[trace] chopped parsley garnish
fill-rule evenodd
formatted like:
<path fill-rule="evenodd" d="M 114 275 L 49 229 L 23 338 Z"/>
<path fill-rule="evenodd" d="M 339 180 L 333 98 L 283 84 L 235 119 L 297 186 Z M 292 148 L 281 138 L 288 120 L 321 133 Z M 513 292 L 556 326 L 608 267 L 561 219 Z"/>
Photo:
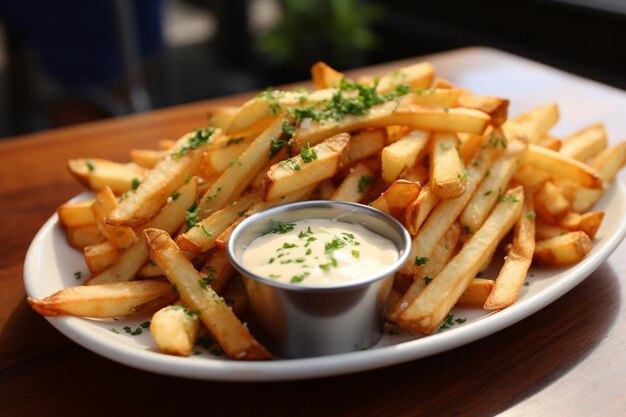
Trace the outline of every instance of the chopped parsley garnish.
<path fill-rule="evenodd" d="M 127 326 L 126 325 L 123 329 L 126 333 L 131 335 L 134 336 L 142 334 L 143 330 L 144 329 L 148 328 L 150 326 L 150 322 L 148 321 L 149 322 L 144 322 L 139 325 L 138 327 L 133 330 L 131 327 Z"/>
<path fill-rule="evenodd" d="M 358 187 L 358 192 L 360 193 L 364 193 L 369 185 L 375 181 L 375 177 L 371 176 L 362 176 L 359 180 Z"/>
<path fill-rule="evenodd" d="M 178 295 L 180 294 L 176 284 L 173 284 L 172 287 L 173 292 Z"/>
<path fill-rule="evenodd" d="M 310 272 L 304 272 L 304 273 L 297 275 L 292 276 L 292 277 L 290 280 L 291 283 L 299 283 L 303 281 L 306 277 L 310 275 Z"/>
<path fill-rule="evenodd" d="M 464 170 L 461 174 L 458 175 L 458 178 L 462 181 L 464 182 L 468 180 L 469 174 L 468 170 Z"/>
<path fill-rule="evenodd" d="M 360 251 L 356 250 L 353 249 L 351 252 L 352 256 L 356 258 L 360 258 Z"/>
<path fill-rule="evenodd" d="M 427 257 L 423 257 L 419 256 L 415 258 L 414 263 L 415 265 L 420 266 L 424 265 L 428 262 L 428 258 Z"/>
<path fill-rule="evenodd" d="M 201 129 L 196 129 L 193 136 L 191 137 L 185 145 L 181 146 L 179 150 L 171 154 L 171 158 L 177 158 L 181 157 L 190 151 L 197 149 L 201 146 L 207 143 L 215 131 L 215 128 L 211 127 L 207 128 Z"/>
<path fill-rule="evenodd" d="M 345 246 L 346 242 L 342 239 L 336 237 L 330 242 L 325 243 L 325 253 L 328 254 L 333 252 Z"/>
<path fill-rule="evenodd" d="M 452 327 L 456 324 L 461 324 L 465 322 L 467 318 L 460 318 L 454 319 L 454 314 L 451 313 L 446 316 L 439 330 L 443 330 L 448 329 Z"/>
<path fill-rule="evenodd" d="M 114 328 L 109 328 L 111 329 L 107 329 L 111 332 L 115 334 L 120 334 L 119 331 Z"/>
<path fill-rule="evenodd" d="M 300 164 L 296 162 L 293 158 L 288 158 L 280 162 L 280 166 L 298 171 L 301 169 L 301 168 Z"/>
<path fill-rule="evenodd" d="M 492 194 L 492 190 L 489 190 L 483 193 L 485 194 L 482 195 L 486 196 L 490 196 L 488 195 Z"/>
<path fill-rule="evenodd" d="M 501 194 L 499 197 L 499 201 L 502 202 L 511 202 L 509 203 L 519 202 L 519 200 L 516 195 L 512 194 Z"/>
<path fill-rule="evenodd" d="M 138 178 L 133 178 L 131 181 L 131 190 L 134 191 L 138 188 L 141 182 Z"/>
<path fill-rule="evenodd" d="M 272 158 L 279 153 L 281 149 L 285 147 L 289 147 L 291 143 L 289 139 L 285 140 L 281 139 L 271 139 L 270 146 L 269 158 L 271 159 Z"/>
<path fill-rule="evenodd" d="M 310 147 L 311 146 L 307 144 L 301 151 L 301 158 L 304 163 L 309 163 L 317 159 L 319 157 L 318 156 L 315 150 Z"/>
<path fill-rule="evenodd" d="M 284 120 L 281 125 L 281 128 L 284 134 L 289 137 L 292 137 L 295 132 L 295 126 L 291 125 L 288 120 Z"/>
<path fill-rule="evenodd" d="M 281 275 L 279 274 L 269 274 L 269 278 L 274 279 L 280 278 Z"/>
<path fill-rule="evenodd" d="M 236 164 L 240 166 L 242 166 L 242 164 L 239 160 L 239 158 L 236 158 L 231 161 L 230 160 L 229 167 L 235 166 L 234 165 Z"/>
<path fill-rule="evenodd" d="M 472 162 L 472 166 L 476 167 L 480 166 L 480 160 L 475 160 Z"/>
<path fill-rule="evenodd" d="M 210 274 L 203 278 L 202 278 L 199 280 L 198 281 L 199 286 L 204 290 L 208 290 L 209 285 L 213 282 L 214 282 L 216 278 L 215 277 L 213 274 Z"/>
<path fill-rule="evenodd" d="M 187 231 L 191 229 L 193 227 L 200 221 L 199 217 L 200 213 L 200 208 L 193 204 L 187 210 L 185 214 L 185 219 L 186 223 Z"/>
<path fill-rule="evenodd" d="M 293 230 L 295 226 L 295 223 L 285 223 L 277 222 L 272 228 L 269 233 L 273 233 L 282 234 L 289 232 Z"/>
<path fill-rule="evenodd" d="M 472 231 L 470 227 L 466 225 L 464 227 L 465 232 L 467 235 L 471 235 L 472 233 Z"/>
<path fill-rule="evenodd" d="M 281 107 L 279 103 L 275 102 L 269 105 L 269 109 L 271 114 L 274 115 L 276 115 L 280 113 L 281 109 Z"/>
<path fill-rule="evenodd" d="M 175 201 L 176 200 L 180 197 L 180 193 L 179 192 L 176 192 L 172 193 L 170 197 Z"/>
<path fill-rule="evenodd" d="M 533 220 L 537 217 L 536 216 L 535 212 L 531 210 L 532 211 L 530 211 L 526 213 L 526 217 L 531 220 Z"/>
<path fill-rule="evenodd" d="M 507 144 L 505 140 L 501 137 L 497 135 L 495 135 L 491 137 L 490 142 L 490 143 L 493 148 L 497 148 L 499 145 L 502 146 L 503 150 L 507 148 Z"/>
<path fill-rule="evenodd" d="M 211 232 L 208 230 L 204 224 L 200 224 L 200 226 L 202 230 L 206 236 L 211 237 L 213 236 Z"/>
<path fill-rule="evenodd" d="M 91 160 L 87 160 L 86 163 L 87 168 L 89 172 L 91 172 L 95 170 L 95 166 Z"/>
<path fill-rule="evenodd" d="M 76 280 L 80 280 L 82 277 L 82 272 L 80 271 L 76 271 L 78 272 L 74 272 L 74 277 Z"/>
<path fill-rule="evenodd" d="M 429 276 L 425 276 L 423 280 L 424 280 L 425 285 L 429 285 L 430 283 L 431 281 L 432 283 L 432 278 Z"/>
<path fill-rule="evenodd" d="M 284 249 L 288 249 L 292 248 L 297 247 L 297 245 L 292 243 L 285 242 L 284 244 L 283 242 L 282 248 Z"/>

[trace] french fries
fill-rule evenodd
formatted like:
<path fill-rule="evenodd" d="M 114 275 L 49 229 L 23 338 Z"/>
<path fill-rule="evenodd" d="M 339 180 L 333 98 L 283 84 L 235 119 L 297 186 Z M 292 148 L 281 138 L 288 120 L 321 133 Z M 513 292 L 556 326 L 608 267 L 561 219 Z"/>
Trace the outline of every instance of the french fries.
<path fill-rule="evenodd" d="M 592 248 L 592 240 L 600 231 L 605 212 L 591 209 L 626 162 L 626 141 L 610 145 L 603 124 L 590 125 L 561 140 L 550 132 L 560 116 L 555 103 L 534 108 L 514 118 L 508 118 L 509 99 L 477 95 L 440 78 L 433 82 L 434 68 L 428 63 L 418 63 L 381 76 L 351 80 L 321 61 L 311 69 L 316 90 L 268 90 L 237 107 L 214 107 L 209 110 L 211 128 L 197 130 L 176 141 L 160 140 L 157 149 L 132 149 L 129 164 L 84 157 L 67 162 L 73 176 L 96 193 L 93 199 L 63 204 L 56 210 L 70 245 L 82 251 L 91 276 L 80 286 L 67 288 L 40 300 L 28 300 L 39 314 L 104 318 L 157 310 L 151 321 L 151 335 L 160 352 L 182 356 L 191 355 L 197 335 L 207 331 L 230 358 L 248 360 L 269 359 L 271 355 L 239 320 L 247 313 L 247 295 L 240 275 L 236 274 L 225 250 L 230 235 L 241 221 L 267 208 L 308 199 L 324 199 L 367 203 L 401 221 L 413 238 L 409 262 L 395 275 L 393 297 L 386 321 L 415 333 L 428 334 L 447 327 L 453 306 L 496 311 L 515 304 L 532 263 L 559 268 L 581 261 Z M 495 280 L 476 278 L 499 255 L 498 244 L 507 254 Z M 501 242 L 513 225 L 512 242 Z"/>
<path fill-rule="evenodd" d="M 145 229 L 144 234 L 150 252 L 150 256 L 165 273 L 171 284 L 175 286 L 183 302 L 193 311 L 198 311 L 199 318 L 230 358 L 252 360 L 269 359 L 270 355 L 252 336 L 247 329 L 235 316 L 224 300 L 214 292 L 208 283 L 204 281 L 204 277 L 199 273 L 171 239 L 167 233 L 157 229 Z"/>
<path fill-rule="evenodd" d="M 171 303 L 177 299 L 177 295 L 173 292 L 171 286 L 162 281 L 145 280 L 139 281 L 116 283 L 112 283 L 90 286 L 81 286 L 69 287 L 41 300 L 28 298 L 28 301 L 35 311 L 47 317 L 70 315 L 82 317 L 107 318 L 131 315 L 138 311 L 150 311 Z"/>
<path fill-rule="evenodd" d="M 398 324 L 407 330 L 430 334 L 437 330 L 451 309 L 479 270 L 486 256 L 494 251 L 500 241 L 518 219 L 522 211 L 524 196 L 523 189 L 518 187 L 507 192 L 503 201 L 500 201 L 483 225 L 462 248 L 458 255 L 456 255 L 408 307 L 398 316 Z"/>

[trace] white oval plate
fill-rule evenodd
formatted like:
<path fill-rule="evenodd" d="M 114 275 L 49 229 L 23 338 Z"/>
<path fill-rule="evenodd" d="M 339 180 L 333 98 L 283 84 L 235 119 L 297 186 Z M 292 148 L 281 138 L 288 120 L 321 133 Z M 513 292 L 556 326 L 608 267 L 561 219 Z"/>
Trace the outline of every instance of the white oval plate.
<path fill-rule="evenodd" d="M 524 287 L 516 304 L 498 313 L 489 313 L 476 309 L 454 309 L 455 317 L 464 317 L 468 320 L 448 330 L 426 337 L 419 337 L 390 328 L 378 345 L 368 350 L 315 358 L 253 362 L 237 362 L 213 355 L 206 350 L 199 348 L 200 355 L 183 358 L 158 353 L 147 331 L 136 337 L 123 332 L 123 326 L 135 327 L 151 318 L 144 316 L 112 320 L 98 320 L 69 317 L 48 318 L 50 323 L 73 341 L 105 357 L 130 366 L 163 374 L 210 380 L 251 381 L 290 380 L 344 374 L 383 367 L 425 357 L 463 345 L 496 332 L 519 321 L 549 304 L 577 285 L 607 259 L 626 235 L 626 190 L 617 182 L 600 200 L 595 209 L 605 210 L 606 214 L 591 251 L 583 261 L 566 269 L 531 269 L 528 279 L 529 285 Z M 471 48 L 428 57 L 442 75 L 480 93 L 490 93 L 513 98 L 512 104 L 523 102 L 525 109 L 555 100 L 566 103 L 558 131 L 569 132 L 598 120 L 606 120 L 608 130 L 626 131 L 625 122 L 608 109 L 623 108 L 624 93 L 550 68 L 497 51 L 481 48 Z M 43 298 L 61 289 L 77 284 L 74 273 L 81 270 L 83 278 L 88 275 L 82 254 L 68 245 L 55 215 L 41 228 L 29 248 L 24 267 L 25 289 L 30 298 Z"/>

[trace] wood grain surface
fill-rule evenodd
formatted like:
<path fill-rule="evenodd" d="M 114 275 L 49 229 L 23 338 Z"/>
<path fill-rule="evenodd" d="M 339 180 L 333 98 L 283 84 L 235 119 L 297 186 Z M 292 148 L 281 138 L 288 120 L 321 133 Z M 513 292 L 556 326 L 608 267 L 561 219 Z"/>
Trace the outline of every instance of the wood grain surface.
<path fill-rule="evenodd" d="M 175 139 L 194 128 L 205 125 L 210 106 L 243 102 L 248 94 L 19 137 L 0 142 L 0 416 L 66 416 L 158 415 L 179 414 L 186 409 L 196 409 L 207 415 L 338 416 L 467 416 L 482 415 L 529 416 L 626 416 L 626 308 L 622 300 L 625 291 L 626 247 L 624 243 L 596 272 L 559 300 L 519 323 L 480 341 L 428 358 L 378 370 L 344 376 L 303 381 L 272 383 L 227 383 L 194 381 L 163 376 L 129 368 L 98 356 L 72 343 L 31 310 L 26 302 L 22 278 L 24 258 L 30 241 L 58 205 L 83 190 L 65 168 L 66 160 L 73 157 L 102 157 L 126 162 L 129 148 L 154 148 L 159 139 Z M 358 71 L 358 75 L 384 72 L 402 65 L 403 61 Z"/>

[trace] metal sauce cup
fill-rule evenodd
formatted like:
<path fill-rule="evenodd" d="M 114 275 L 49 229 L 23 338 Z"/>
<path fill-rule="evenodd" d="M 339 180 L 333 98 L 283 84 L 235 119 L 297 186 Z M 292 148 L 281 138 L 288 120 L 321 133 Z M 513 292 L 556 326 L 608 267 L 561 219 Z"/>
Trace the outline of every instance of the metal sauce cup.
<path fill-rule="evenodd" d="M 405 228 L 396 220 L 383 212 L 361 204 L 325 201 L 308 201 L 279 206 L 251 216 L 236 227 L 229 239 L 227 251 L 230 261 L 243 277 L 252 312 L 251 331 L 272 353 L 280 357 L 293 358 L 327 355 L 366 349 L 376 344 L 382 335 L 385 315 L 393 282 L 393 276 L 406 262 L 410 252 L 411 240 Z M 269 231 L 276 222 L 292 222 L 309 218 L 326 218 L 360 225 L 392 241 L 398 249 L 398 259 L 383 272 L 365 279 L 323 286 L 283 283 L 259 276 L 247 270 L 241 263 L 243 252 L 253 240 Z"/>

